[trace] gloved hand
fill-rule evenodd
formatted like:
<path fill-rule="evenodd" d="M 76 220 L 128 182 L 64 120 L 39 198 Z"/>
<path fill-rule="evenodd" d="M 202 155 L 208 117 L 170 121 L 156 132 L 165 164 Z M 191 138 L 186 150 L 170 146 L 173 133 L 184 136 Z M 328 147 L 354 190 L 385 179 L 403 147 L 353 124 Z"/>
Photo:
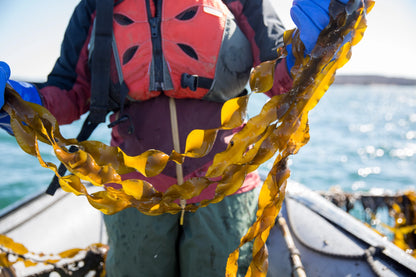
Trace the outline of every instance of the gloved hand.
<path fill-rule="evenodd" d="M 15 91 L 19 93 L 23 100 L 37 104 L 42 105 L 41 99 L 36 87 L 29 83 L 9 80 L 10 74 L 10 69 L 8 65 L 4 62 L 0 61 L 0 108 L 2 108 L 4 104 L 4 95 L 6 83 L 12 86 Z M 8 132 L 8 133 L 13 134 L 10 125 L 10 117 L 7 113 L 0 109 L 0 127 Z"/>
<path fill-rule="evenodd" d="M 10 69 L 8 65 L 4 62 L 0 61 L 0 109 L 4 104 L 4 94 L 6 83 L 9 79 L 10 75 Z"/>
<path fill-rule="evenodd" d="M 41 105 L 42 103 L 40 96 L 35 86 L 29 83 L 11 80 L 9 80 L 10 74 L 10 69 L 7 63 L 0 61 L 0 109 L 4 104 L 4 94 L 6 83 L 13 87 L 14 90 L 19 93 L 23 100 Z"/>
<path fill-rule="evenodd" d="M 299 31 L 300 38 L 305 47 L 305 54 L 307 55 L 311 53 L 316 43 L 320 33 L 329 23 L 330 18 L 329 13 L 329 7 L 331 0 L 294 0 L 290 11 L 292 19 Z M 286 58 L 289 73 L 295 62 L 295 58 L 292 53 L 292 45 L 287 45 L 286 49 L 287 49 L 288 54 Z M 335 0 L 345 5 L 350 0 Z"/>

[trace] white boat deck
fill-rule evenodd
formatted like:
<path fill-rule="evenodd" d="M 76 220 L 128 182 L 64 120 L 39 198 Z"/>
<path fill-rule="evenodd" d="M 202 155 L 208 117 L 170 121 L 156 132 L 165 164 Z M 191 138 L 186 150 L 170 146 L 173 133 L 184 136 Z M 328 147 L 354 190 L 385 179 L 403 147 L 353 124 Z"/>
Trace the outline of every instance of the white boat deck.
<path fill-rule="evenodd" d="M 0 233 L 6 235 L 11 238 L 16 242 L 23 244 L 28 250 L 37 253 L 57 253 L 74 248 L 85 248 L 94 243 L 107 243 L 107 238 L 101 212 L 92 207 L 85 198 L 84 196 L 77 196 L 58 190 L 54 196 L 46 195 L 39 196 L 35 201 L 31 201 L 19 209 L 0 219 Z"/>
<path fill-rule="evenodd" d="M 371 247 L 383 246 L 379 252 L 371 257 L 373 266 L 383 273 L 382 276 L 412 276 L 416 270 L 416 260 L 393 244 L 379 236 L 357 220 L 317 194 L 302 186 L 290 183 L 282 215 L 287 219 L 295 244 L 301 255 L 303 264 L 309 276 L 376 276 L 367 260 L 363 259 L 363 253 Z M 94 243 L 102 243 L 107 244 L 107 237 L 101 212 L 92 207 L 84 196 L 78 196 L 58 190 L 53 197 L 43 194 L 17 207 L 10 207 L 7 211 L 3 210 L 0 214 L 0 234 L 5 234 L 16 242 L 23 244 L 28 250 L 37 254 L 58 254 L 63 251 L 75 248 L 85 248 Z M 290 263 L 288 249 L 284 242 L 280 229 L 275 227 L 271 232 L 268 242 L 269 252 L 269 276 L 289 276 L 293 269 Z M 20 267 L 18 276 L 25 276 L 30 273 L 40 272 L 32 268 Z"/>

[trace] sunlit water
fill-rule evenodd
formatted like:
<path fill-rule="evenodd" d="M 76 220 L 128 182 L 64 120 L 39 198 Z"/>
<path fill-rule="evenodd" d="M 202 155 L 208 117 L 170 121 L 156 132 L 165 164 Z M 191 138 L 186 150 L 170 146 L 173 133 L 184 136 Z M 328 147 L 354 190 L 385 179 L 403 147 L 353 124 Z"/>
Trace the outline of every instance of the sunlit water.
<path fill-rule="evenodd" d="M 324 96 L 318 104 L 310 113 L 309 118 L 311 140 L 290 161 L 291 179 L 305 185 L 314 190 L 326 190 L 335 185 L 346 191 L 368 191 L 372 189 L 392 190 L 393 192 L 416 188 L 416 87 L 386 86 L 334 86 Z M 0 162 L 0 208 L 45 189 L 53 176 L 53 172 L 40 166 L 36 158 L 26 154 L 18 147 L 14 139 L 3 132 L 0 135 L 0 151 L 2 158 Z M 250 117 L 256 114 L 267 98 L 260 95 L 250 99 L 249 110 Z M 61 131 L 66 138 L 75 137 L 80 127 L 80 121 L 70 126 L 64 126 Z M 93 138 L 109 143 L 109 132 L 104 125 L 94 132 Z M 51 154 L 49 148 L 43 148 L 44 158 L 49 161 L 56 161 Z M 266 174 L 271 165 L 270 161 L 260 168 L 262 176 Z"/>

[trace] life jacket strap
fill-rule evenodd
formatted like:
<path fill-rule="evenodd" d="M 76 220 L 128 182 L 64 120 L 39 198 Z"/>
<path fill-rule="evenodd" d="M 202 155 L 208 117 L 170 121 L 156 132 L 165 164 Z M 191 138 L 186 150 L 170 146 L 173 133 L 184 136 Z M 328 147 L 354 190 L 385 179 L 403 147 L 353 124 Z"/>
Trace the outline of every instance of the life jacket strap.
<path fill-rule="evenodd" d="M 95 48 L 92 54 L 91 75 L 91 102 L 90 107 L 91 121 L 98 123 L 105 122 L 106 116 L 108 113 L 108 105 L 110 82 L 110 62 L 112 50 L 112 28 L 113 6 L 113 0 L 101 0 L 97 1 L 96 10 Z"/>
<path fill-rule="evenodd" d="M 181 76 L 181 87 L 184 88 L 189 88 L 190 90 L 195 91 L 199 88 L 210 89 L 212 85 L 213 81 L 213 79 L 199 76 L 197 75 L 192 75 L 187 73 L 183 73 Z"/>
<path fill-rule="evenodd" d="M 106 116 L 109 111 L 108 107 L 109 99 L 109 93 L 111 80 L 110 75 L 110 70 L 112 47 L 112 26 L 113 8 L 114 0 L 96 0 L 96 18 L 95 41 L 95 49 L 92 55 L 91 73 L 91 96 L 90 113 L 85 121 L 77 138 L 79 142 L 87 140 L 98 125 L 106 120 Z M 53 195 L 60 186 L 58 177 L 55 174 L 46 191 L 47 194 Z M 65 165 L 61 163 L 58 169 L 58 173 L 61 177 L 66 173 L 66 169 Z M 69 151 L 72 152 L 78 151 L 76 147 L 72 146 Z"/>

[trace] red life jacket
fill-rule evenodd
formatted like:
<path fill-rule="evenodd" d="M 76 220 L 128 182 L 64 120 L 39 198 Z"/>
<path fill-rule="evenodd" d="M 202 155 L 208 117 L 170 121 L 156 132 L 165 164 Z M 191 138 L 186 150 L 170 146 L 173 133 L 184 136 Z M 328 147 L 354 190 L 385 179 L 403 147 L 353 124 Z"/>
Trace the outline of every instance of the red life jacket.
<path fill-rule="evenodd" d="M 158 0 L 154 6 L 154 0 L 125 0 L 114 7 L 114 15 L 113 30 L 122 71 L 123 79 L 129 90 L 129 99 L 142 101 L 158 96 L 162 92 L 168 96 L 176 98 L 194 98 L 215 101 L 225 101 L 240 94 L 247 82 L 253 61 L 249 42 L 237 26 L 231 13 L 221 0 Z"/>

